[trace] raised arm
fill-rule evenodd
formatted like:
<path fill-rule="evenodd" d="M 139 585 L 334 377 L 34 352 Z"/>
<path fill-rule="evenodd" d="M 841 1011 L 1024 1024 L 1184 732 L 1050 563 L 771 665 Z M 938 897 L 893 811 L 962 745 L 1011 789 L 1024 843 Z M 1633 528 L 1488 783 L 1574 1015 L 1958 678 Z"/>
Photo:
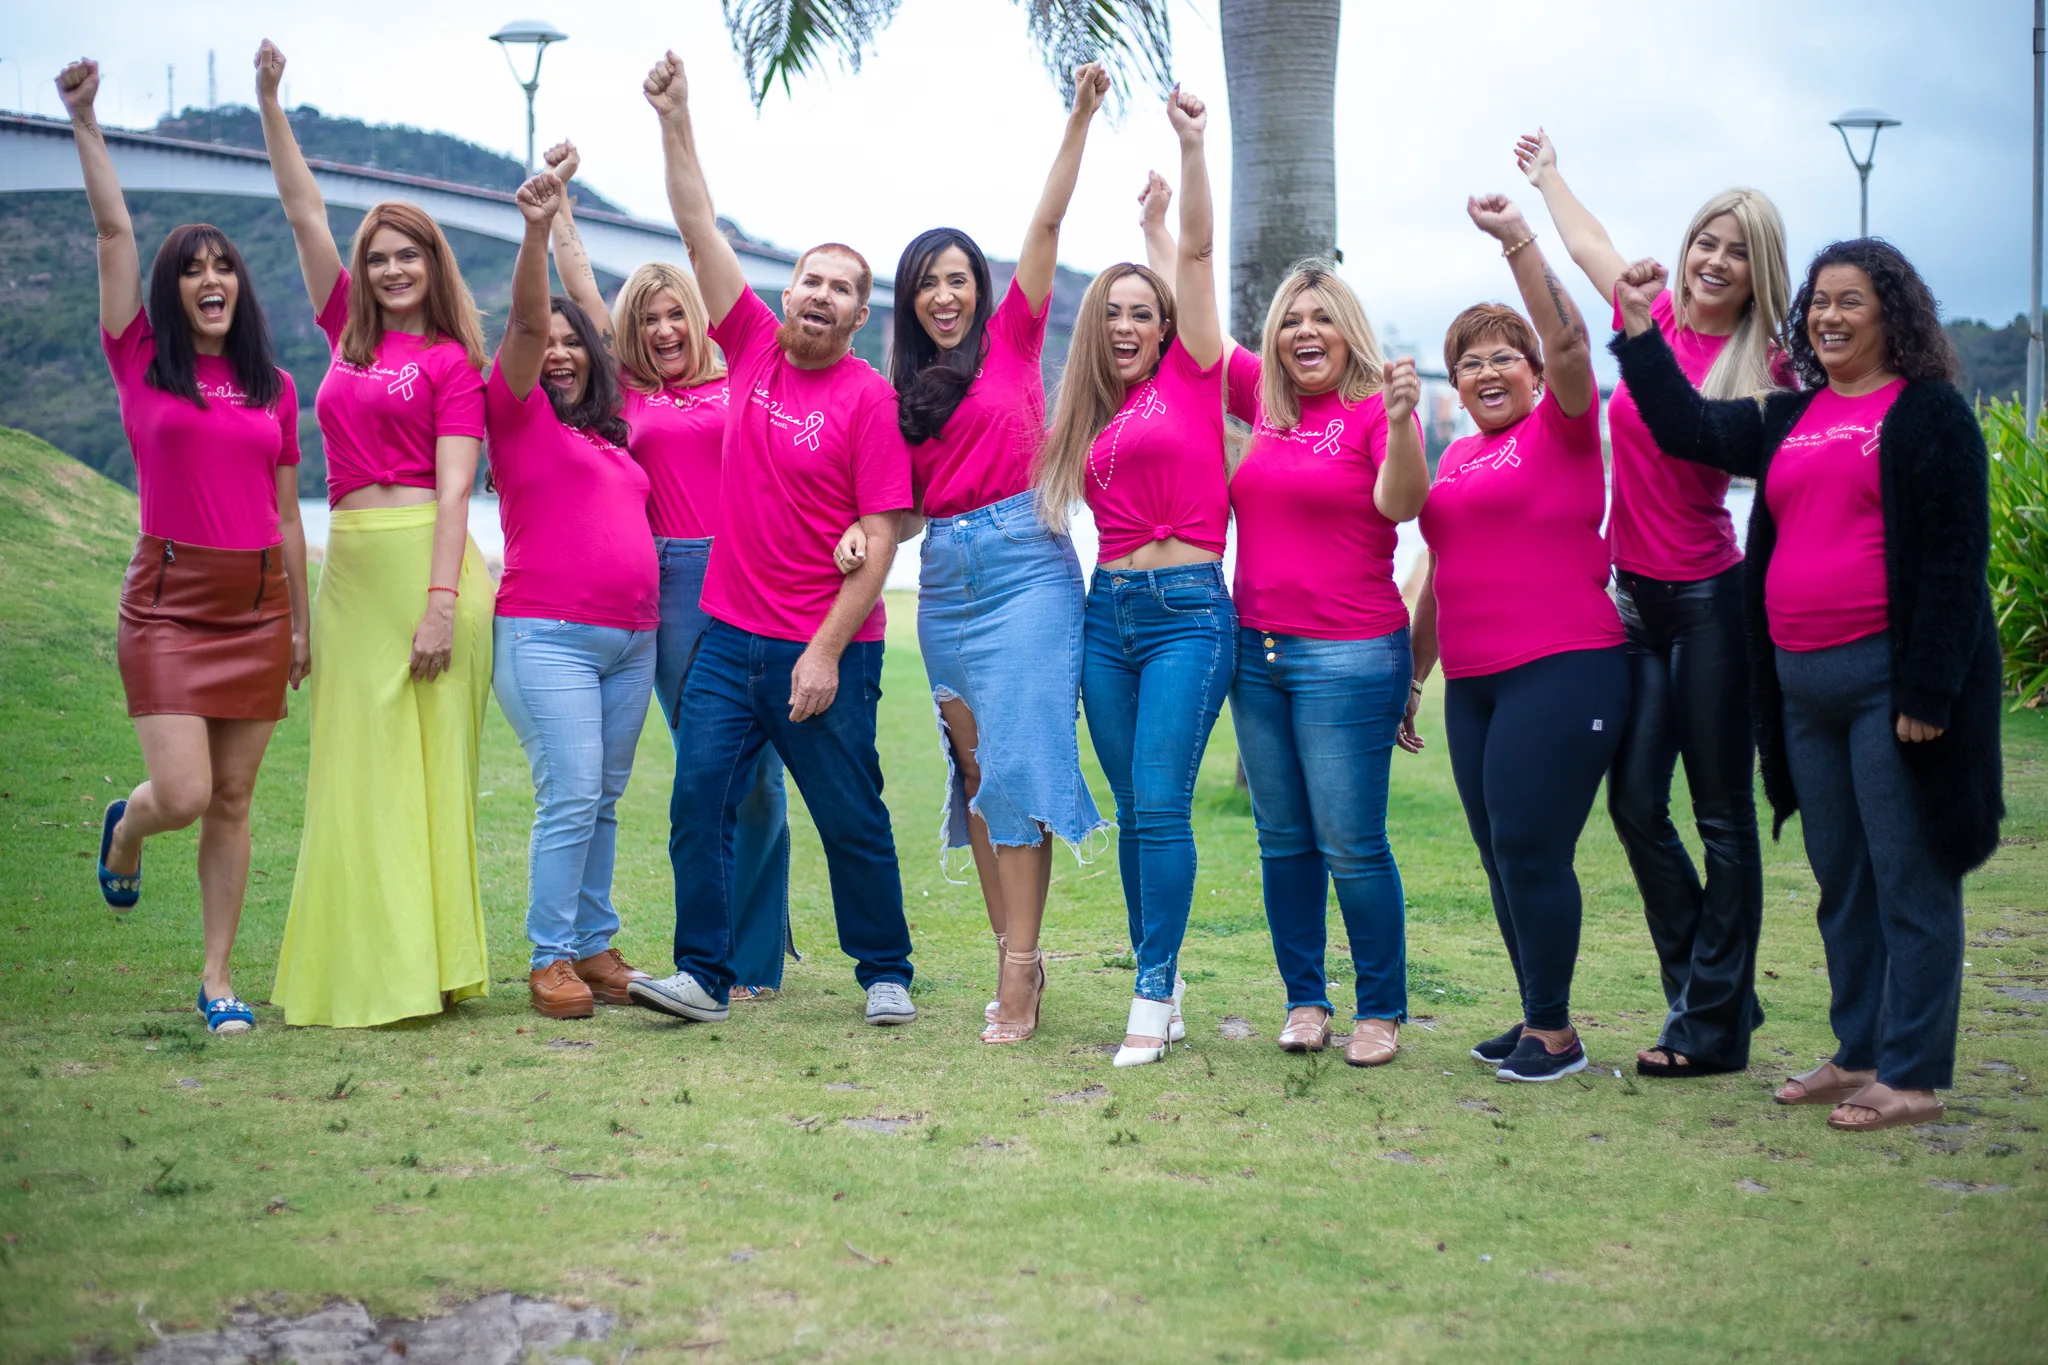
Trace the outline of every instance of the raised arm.
<path fill-rule="evenodd" d="M 139 255 L 131 219 L 93 106 L 99 86 L 98 62 L 85 58 L 65 67 L 55 82 L 69 116 L 97 238 L 97 262 L 100 287 L 100 323 L 107 333 L 119 337 L 142 309 Z"/>
<path fill-rule="evenodd" d="M 737 254 L 717 226 L 716 215 L 697 153 L 687 101 L 687 81 L 680 61 L 671 50 L 651 69 L 642 89 L 661 122 L 666 186 L 672 212 L 692 262 L 692 267 L 712 325 L 720 324 L 748 287 Z"/>
<path fill-rule="evenodd" d="M 1178 247 L 1167 221 L 1167 214 L 1173 195 L 1170 184 L 1155 171 L 1148 172 L 1146 185 L 1138 197 L 1141 210 L 1140 224 L 1143 235 L 1147 266 L 1171 284 L 1177 265 Z"/>
<path fill-rule="evenodd" d="M 548 238 L 553 218 L 564 196 L 560 182 L 550 173 L 544 172 L 527 180 L 517 192 L 516 202 L 524 221 L 524 235 L 513 270 L 511 300 L 505 333 L 496 362 L 505 385 L 516 399 L 524 400 L 538 382 L 544 361 L 550 326 Z"/>
<path fill-rule="evenodd" d="M 1707 400 L 1680 369 L 1661 331 L 1654 324 L 1650 306 L 1665 284 L 1665 269 L 1652 259 L 1627 266 L 1617 283 L 1616 294 L 1623 317 L 1623 333 L 1609 342 L 1633 399 L 1658 448 L 1667 454 L 1719 469 L 1734 476 L 1758 477 L 1764 454 L 1765 429 L 1762 404 L 1753 399 Z"/>
<path fill-rule="evenodd" d="M 1377 511 L 1396 523 L 1418 516 L 1426 501 L 1431 479 L 1415 414 L 1421 395 L 1420 378 L 1413 358 L 1399 357 L 1386 363 L 1382 391 L 1387 428 L 1387 448 L 1375 481 L 1374 498 Z"/>
<path fill-rule="evenodd" d="M 1547 134 L 1540 127 L 1534 135 L 1522 135 L 1516 146 L 1516 160 L 1528 180 L 1539 191 L 1568 254 L 1606 301 L 1613 301 L 1615 285 L 1627 264 L 1600 223 L 1579 201 L 1558 172 L 1554 148 Z"/>
<path fill-rule="evenodd" d="M 573 142 L 564 139 L 544 153 L 544 161 L 564 189 L 552 231 L 552 243 L 556 267 L 566 294 L 584 311 L 598 331 L 607 355 L 615 354 L 612 323 L 587 254 L 573 219 L 567 187 L 581 160 Z"/>
<path fill-rule="evenodd" d="M 1204 369 L 1214 365 L 1223 357 L 1224 341 L 1217 304 L 1213 255 L 1213 207 L 1204 148 L 1207 114 L 1203 101 L 1176 86 L 1168 101 L 1168 115 L 1181 144 L 1181 222 L 1174 277 L 1177 334 L 1185 351 Z"/>
<path fill-rule="evenodd" d="M 1090 124 L 1109 88 L 1109 78 L 1099 63 L 1090 62 L 1075 69 L 1075 94 L 1065 133 L 1020 250 L 1015 279 L 1035 315 L 1044 306 L 1054 287 L 1060 229 L 1075 189 Z"/>
<path fill-rule="evenodd" d="M 1500 243 L 1542 347 L 1545 383 L 1567 417 L 1576 417 L 1586 412 L 1597 400 L 1598 393 L 1592 365 L 1590 339 L 1575 304 L 1546 261 L 1519 209 L 1502 194 L 1468 200 L 1468 212 L 1478 227 Z"/>
<path fill-rule="evenodd" d="M 326 305 L 342 270 L 342 261 L 326 215 L 323 197 L 297 143 L 278 93 L 287 59 L 272 42 L 265 38 L 257 51 L 255 62 L 258 103 L 266 147 L 284 212 L 292 231 L 306 288 L 316 313 Z"/>

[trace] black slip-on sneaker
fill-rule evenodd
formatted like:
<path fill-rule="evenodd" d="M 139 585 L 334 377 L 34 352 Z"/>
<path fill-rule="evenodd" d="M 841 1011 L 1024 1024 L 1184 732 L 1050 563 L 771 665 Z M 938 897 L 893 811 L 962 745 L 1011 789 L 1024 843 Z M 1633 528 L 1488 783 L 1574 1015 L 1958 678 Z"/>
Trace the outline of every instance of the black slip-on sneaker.
<path fill-rule="evenodd" d="M 1470 1050 L 1470 1055 L 1478 1061 L 1497 1067 L 1504 1063 L 1512 1054 L 1523 1036 L 1525 1025 L 1519 1022 L 1500 1035 L 1477 1044 Z"/>
<path fill-rule="evenodd" d="M 1528 1034 L 1518 1042 L 1513 1053 L 1497 1068 L 1497 1079 L 1503 1082 L 1538 1082 L 1551 1081 L 1585 1070 L 1589 1065 L 1580 1040 L 1575 1036 L 1570 1047 L 1562 1052 L 1552 1052 L 1541 1038 Z"/>

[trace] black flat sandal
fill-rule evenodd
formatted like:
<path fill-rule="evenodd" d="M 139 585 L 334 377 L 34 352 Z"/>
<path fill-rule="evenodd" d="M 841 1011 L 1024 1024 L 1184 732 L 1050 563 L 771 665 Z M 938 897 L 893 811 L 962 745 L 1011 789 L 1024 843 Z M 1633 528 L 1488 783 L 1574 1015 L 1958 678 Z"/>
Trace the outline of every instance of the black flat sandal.
<path fill-rule="evenodd" d="M 1645 1051 L 1662 1054 L 1665 1060 L 1661 1062 L 1646 1061 L 1639 1057 L 1636 1063 L 1637 1075 L 1648 1078 L 1682 1078 L 1743 1072 L 1748 1068 L 1690 1059 L 1681 1064 L 1676 1061 L 1678 1054 L 1674 1048 L 1660 1044 Z"/>

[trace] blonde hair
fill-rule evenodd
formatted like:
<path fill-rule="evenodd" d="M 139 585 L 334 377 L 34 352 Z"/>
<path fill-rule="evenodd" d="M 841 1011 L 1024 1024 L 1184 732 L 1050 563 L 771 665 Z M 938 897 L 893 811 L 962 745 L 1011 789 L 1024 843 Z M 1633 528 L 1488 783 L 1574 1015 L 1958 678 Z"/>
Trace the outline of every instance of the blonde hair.
<path fill-rule="evenodd" d="M 1689 327 L 1692 301 L 1684 264 L 1696 238 L 1711 220 L 1726 213 L 1736 218 L 1746 242 L 1752 294 L 1734 331 L 1698 388 L 1709 399 L 1755 398 L 1781 387 L 1772 374 L 1772 361 L 1791 296 L 1782 221 L 1776 206 L 1762 191 L 1734 187 L 1710 198 L 1694 215 L 1680 244 L 1673 291 L 1673 314 L 1679 328 Z"/>
<path fill-rule="evenodd" d="M 722 378 L 726 369 L 709 336 L 708 310 L 693 278 L 679 267 L 665 262 L 649 262 L 637 267 L 627 278 L 613 304 L 613 346 L 627 386 L 648 395 L 658 394 L 670 383 L 693 386 Z M 647 341 L 641 319 L 655 293 L 666 291 L 675 297 L 685 314 L 685 371 L 676 380 L 665 377 Z"/>
<path fill-rule="evenodd" d="M 1107 323 L 1108 294 L 1114 283 L 1136 275 L 1154 290 L 1162 321 L 1161 353 L 1175 337 L 1175 311 L 1171 286 L 1147 266 L 1126 262 L 1111 266 L 1095 277 L 1083 295 L 1054 404 L 1050 428 L 1033 472 L 1041 518 L 1049 525 L 1059 525 L 1085 497 L 1087 459 L 1092 445 L 1124 405 L 1127 388 L 1117 369 Z"/>
<path fill-rule="evenodd" d="M 1309 259 L 1298 262 L 1277 289 L 1265 320 L 1260 346 L 1262 369 L 1260 399 L 1264 423 L 1283 432 L 1299 425 L 1300 395 L 1281 358 L 1279 336 L 1287 315 L 1302 292 L 1313 291 L 1326 309 L 1338 333 L 1345 339 L 1349 355 L 1335 392 L 1347 407 L 1361 402 L 1382 387 L 1384 359 L 1374 330 L 1355 292 L 1335 274 L 1335 266 L 1326 260 Z"/>
<path fill-rule="evenodd" d="M 385 331 L 381 306 L 376 299 L 366 263 L 370 244 L 377 232 L 388 226 L 420 247 L 428 259 L 425 344 L 432 345 L 445 337 L 462 344 L 470 367 L 482 371 L 486 361 L 481 320 L 475 301 L 460 272 L 452 247 L 434 219 L 415 205 L 398 201 L 382 201 L 369 208 L 354 234 L 350 256 L 351 283 L 339 349 L 346 362 L 363 368 L 372 365 Z"/>

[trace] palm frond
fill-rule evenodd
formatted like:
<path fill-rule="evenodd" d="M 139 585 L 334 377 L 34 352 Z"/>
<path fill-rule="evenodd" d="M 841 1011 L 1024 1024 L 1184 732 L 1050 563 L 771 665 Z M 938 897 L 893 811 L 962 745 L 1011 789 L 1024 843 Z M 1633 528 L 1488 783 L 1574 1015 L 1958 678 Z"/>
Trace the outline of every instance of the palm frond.
<path fill-rule="evenodd" d="M 879 33 L 894 16 L 902 0 L 721 0 L 722 14 L 749 84 L 751 96 L 757 111 L 772 86 L 779 81 L 789 94 L 793 76 L 816 73 L 834 56 L 856 73 Z"/>
<path fill-rule="evenodd" d="M 1118 103 L 1129 101 L 1135 76 L 1139 84 L 1164 91 L 1171 87 L 1172 43 L 1167 0 L 1016 0 L 1026 9 L 1028 33 L 1069 106 L 1073 98 L 1073 68 L 1088 61 L 1099 61 L 1107 68 Z"/>

